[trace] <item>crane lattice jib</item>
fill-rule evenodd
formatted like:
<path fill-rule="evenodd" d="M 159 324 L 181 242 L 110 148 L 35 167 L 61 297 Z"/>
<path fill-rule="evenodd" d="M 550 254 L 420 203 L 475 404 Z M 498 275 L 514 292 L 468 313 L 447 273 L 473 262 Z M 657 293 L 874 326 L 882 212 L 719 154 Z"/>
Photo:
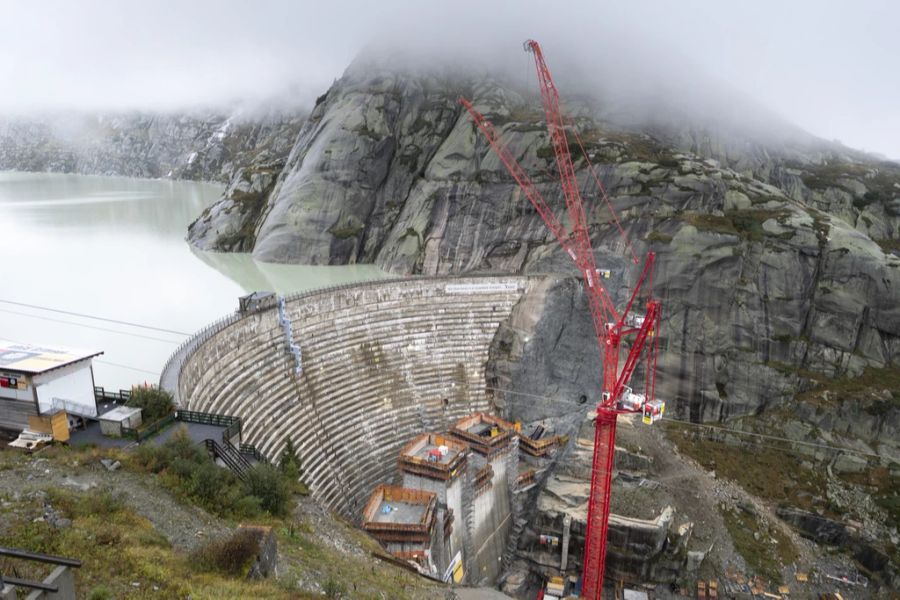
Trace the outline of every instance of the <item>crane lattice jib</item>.
<path fill-rule="evenodd" d="M 574 261 L 578 264 L 578 256 L 584 253 L 579 251 L 577 242 L 569 233 L 545 200 L 506 145 L 501 142 L 493 125 L 484 118 L 466 98 L 460 98 L 459 103 L 464 106 L 492 148 L 507 168 L 558 242 Z M 588 288 L 588 299 L 592 321 L 598 341 L 602 346 L 605 342 L 609 319 L 606 315 L 606 305 L 613 306 L 605 289 L 599 282 L 599 276 L 594 265 L 591 280 L 596 282 L 594 289 Z M 579 267 L 588 282 L 587 276 L 580 264 Z M 591 251 L 589 257 L 594 258 Z"/>
<path fill-rule="evenodd" d="M 658 355 L 661 306 L 659 300 L 647 299 L 643 320 L 626 323 L 626 319 L 645 286 L 652 292 L 652 272 L 656 255 L 648 253 L 644 268 L 623 312 L 617 312 L 608 292 L 601 282 L 589 235 L 583 203 L 569 149 L 557 91 L 539 45 L 530 39 L 524 47 L 534 54 L 543 103 L 564 194 L 571 231 L 567 229 L 546 202 L 511 152 L 500 140 L 494 127 L 463 97 L 459 100 L 514 178 L 562 247 L 576 263 L 584 278 L 593 325 L 603 357 L 603 393 L 597 407 L 595 423 L 595 436 L 585 541 L 583 593 L 586 597 L 597 600 L 601 597 L 605 563 L 617 416 L 619 412 L 638 412 L 618 403 L 624 388 L 633 374 L 646 349 L 647 374 L 645 401 L 652 401 L 655 393 L 656 360 Z M 621 374 L 618 367 L 622 336 L 633 334 L 635 338 L 629 349 Z"/>
<path fill-rule="evenodd" d="M 569 150 L 564 120 L 561 112 L 558 93 L 538 42 L 530 40 L 525 43 L 526 50 L 533 52 L 543 104 L 565 199 L 577 257 L 575 261 L 585 278 L 590 292 L 597 294 L 605 313 L 604 318 L 607 323 L 616 323 L 621 319 L 611 299 L 599 280 L 595 259 L 590 239 L 584 207 L 574 167 Z"/>

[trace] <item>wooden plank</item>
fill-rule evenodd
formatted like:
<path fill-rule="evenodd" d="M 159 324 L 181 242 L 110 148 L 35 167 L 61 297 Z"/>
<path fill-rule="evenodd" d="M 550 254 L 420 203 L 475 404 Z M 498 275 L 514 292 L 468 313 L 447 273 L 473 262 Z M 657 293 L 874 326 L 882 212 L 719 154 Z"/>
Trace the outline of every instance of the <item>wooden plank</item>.
<path fill-rule="evenodd" d="M 56 441 L 64 442 L 68 441 L 70 437 L 68 423 L 68 415 L 66 411 L 62 410 L 57 412 L 50 417 L 51 425 L 51 433 Z"/>

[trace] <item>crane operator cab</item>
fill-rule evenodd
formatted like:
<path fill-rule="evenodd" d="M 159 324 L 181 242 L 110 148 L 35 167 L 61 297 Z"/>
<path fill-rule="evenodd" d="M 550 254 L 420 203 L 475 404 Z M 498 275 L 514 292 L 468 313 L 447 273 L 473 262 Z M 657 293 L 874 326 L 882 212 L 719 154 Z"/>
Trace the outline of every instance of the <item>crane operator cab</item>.
<path fill-rule="evenodd" d="M 661 400 L 653 400 L 644 404 L 643 411 L 643 415 L 642 419 L 644 424 L 652 424 L 661 419 L 663 416 L 665 409 L 665 402 Z"/>
<path fill-rule="evenodd" d="M 646 395 L 634 392 L 630 386 L 625 386 L 617 405 L 617 410 L 633 412 L 640 412 L 642 415 L 642 419 L 645 424 L 652 424 L 661 419 L 665 410 L 665 402 L 661 400 L 657 400 L 647 401 Z"/>

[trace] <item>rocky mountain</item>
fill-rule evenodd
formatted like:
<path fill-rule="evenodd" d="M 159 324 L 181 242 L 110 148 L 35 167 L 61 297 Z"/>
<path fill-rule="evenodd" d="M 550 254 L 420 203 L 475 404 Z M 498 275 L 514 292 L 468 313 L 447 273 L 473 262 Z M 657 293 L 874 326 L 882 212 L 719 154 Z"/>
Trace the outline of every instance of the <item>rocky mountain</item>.
<path fill-rule="evenodd" d="M 134 112 L 117 114 L 69 113 L 0 119 L 0 170 L 14 170 L 182 179 L 229 182 L 237 169 L 254 161 L 265 161 L 288 154 L 303 120 L 303 111 L 278 108 L 262 111 L 241 110 L 159 114 Z"/>
<path fill-rule="evenodd" d="M 697 420 L 723 419 L 785 402 L 806 385 L 805 371 L 832 377 L 893 364 L 900 351 L 900 194 L 900 167 L 808 136 L 770 146 L 740 140 L 673 125 L 634 129 L 606 122 L 589 102 L 580 101 L 571 107 L 581 136 L 638 255 L 650 250 L 658 253 L 654 289 L 665 300 L 661 391 L 677 414 Z M 540 104 L 515 90 L 484 79 L 468 81 L 436 74 L 400 72 L 362 61 L 353 65 L 317 103 L 285 161 L 240 171 L 224 197 L 191 226 L 188 239 L 200 249 L 252 251 L 258 260 L 315 264 L 374 263 L 391 272 L 437 274 L 482 270 L 514 271 L 571 270 L 568 261 L 494 153 L 485 144 L 455 100 L 467 94 L 504 135 L 523 167 L 561 216 L 564 209 Z M 610 289 L 621 297 L 637 273 L 603 203 L 598 198 L 583 157 L 575 151 L 579 177 L 588 191 L 590 225 L 600 265 L 611 270 Z M 584 303 L 576 291 L 561 301 Z M 584 336 L 584 352 L 594 352 L 589 336 Z"/>

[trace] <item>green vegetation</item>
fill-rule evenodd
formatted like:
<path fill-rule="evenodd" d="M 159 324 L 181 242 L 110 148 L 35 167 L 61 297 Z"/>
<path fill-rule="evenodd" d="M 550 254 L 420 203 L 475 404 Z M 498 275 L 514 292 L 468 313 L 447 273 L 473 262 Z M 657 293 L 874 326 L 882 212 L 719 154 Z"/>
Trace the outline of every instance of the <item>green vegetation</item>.
<path fill-rule="evenodd" d="M 343 223 L 339 222 L 336 223 L 327 231 L 335 237 L 339 239 L 346 239 L 359 236 L 365 228 L 364 224 L 354 217 L 348 217 L 343 220 Z"/>
<path fill-rule="evenodd" d="M 293 492 L 303 495 L 308 495 L 309 491 L 305 484 L 300 481 L 303 471 L 301 459 L 298 454 L 291 438 L 288 438 L 279 460 L 278 467 L 284 479 L 292 485 Z"/>
<path fill-rule="evenodd" d="M 781 566 L 791 564 L 796 561 L 799 555 L 791 540 L 776 527 L 765 528 L 754 515 L 739 509 L 723 511 L 723 516 L 727 529 L 736 549 L 755 573 L 771 581 L 782 583 Z"/>
<path fill-rule="evenodd" d="M 243 483 L 230 471 L 216 466 L 203 447 L 196 444 L 188 437 L 184 429 L 180 429 L 165 443 L 159 446 L 144 444 L 138 447 L 131 457 L 131 462 L 136 468 L 159 475 L 161 484 L 177 495 L 197 504 L 219 516 L 244 518 L 259 516 L 262 510 L 279 517 L 287 513 L 291 484 L 273 468 L 267 465 L 258 465 L 248 472 L 247 482 Z"/>
<path fill-rule="evenodd" d="M 900 408 L 900 369 L 893 365 L 888 365 L 882 368 L 867 367 L 859 377 L 852 378 L 846 376 L 833 379 L 829 379 L 819 376 L 815 378 L 818 383 L 816 387 L 798 395 L 797 399 L 819 405 L 850 401 L 861 404 L 870 414 L 881 414 L 887 410 Z"/>
<path fill-rule="evenodd" d="M 699 435 L 696 429 L 666 421 L 666 434 L 681 452 L 689 456 L 705 467 L 716 470 L 717 476 L 733 480 L 749 492 L 765 500 L 797 507 L 807 510 L 814 510 L 821 499 L 825 497 L 825 475 L 821 469 L 811 468 L 795 455 L 772 447 L 754 446 L 751 454 L 744 445 L 724 443 L 720 440 L 708 439 Z"/>
<path fill-rule="evenodd" d="M 291 485 L 281 472 L 266 464 L 259 464 L 247 472 L 245 486 L 248 498 L 259 499 L 261 508 L 271 514 L 277 516 L 285 516 L 289 509 L 290 493 Z"/>
<path fill-rule="evenodd" d="M 727 211 L 724 215 L 715 215 L 703 213 L 691 213 L 683 216 L 686 221 L 702 231 L 738 236 L 752 242 L 762 241 L 766 235 L 762 227 L 763 223 L 770 219 L 783 219 L 788 215 L 787 211 L 780 209 L 754 209 L 746 210 Z"/>
<path fill-rule="evenodd" d="M 259 530 L 247 528 L 239 528 L 227 537 L 209 540 L 194 550 L 190 555 L 192 564 L 199 570 L 210 572 L 218 572 L 222 574 L 237 577 L 245 576 L 256 557 L 261 535 Z"/>
<path fill-rule="evenodd" d="M 307 517 L 302 507 L 294 515 L 277 518 L 263 515 L 254 518 L 254 523 L 271 526 L 277 537 L 279 557 L 278 577 L 249 581 L 242 572 L 244 543 L 229 536 L 193 552 L 180 545 L 175 548 L 135 507 L 150 511 L 156 502 L 138 501 L 132 493 L 120 496 L 115 492 L 135 478 L 121 471 L 109 474 L 97 465 L 102 458 L 120 459 L 127 470 L 146 470 L 122 450 L 52 446 L 39 453 L 51 469 L 79 476 L 108 476 L 114 488 L 101 486 L 82 493 L 63 488 L 47 489 L 46 496 L 24 493 L 15 500 L 5 488 L 0 494 L 0 545 L 78 558 L 84 564 L 74 572 L 79 596 L 98 599 L 119 598 L 192 598 L 196 600 L 227 598 L 322 599 L 321 591 L 308 591 L 311 583 L 330 589 L 340 598 L 416 600 L 444 597 L 447 590 L 404 570 L 366 557 L 381 548 L 374 540 L 343 521 L 327 517 L 317 510 Z M 0 558 L 0 570 L 38 580 L 50 573 L 51 566 Z M 12 452 L 0 452 L 0 463 L 12 471 L 33 469 L 35 457 Z M 160 494 L 153 484 L 170 476 L 163 470 L 158 477 L 146 477 L 141 483 L 145 498 Z M 54 527 L 44 514 L 48 507 L 72 523 L 64 527 Z M 233 529 L 236 523 L 228 518 L 218 521 L 218 526 Z M 195 499 L 175 491 L 178 498 L 193 503 Z M 196 508 L 178 508 L 196 516 Z M 336 537 L 342 541 L 333 544 L 325 539 Z M 40 486 L 41 479 L 35 479 L 29 486 Z"/>
<path fill-rule="evenodd" d="M 893 163 L 887 161 L 868 164 L 853 163 L 833 160 L 816 165 L 790 165 L 803 171 L 801 178 L 806 186 L 813 190 L 822 191 L 835 187 L 850 191 L 841 180 L 848 179 L 855 179 L 864 184 L 867 190 L 862 196 L 854 199 L 854 205 L 858 210 L 862 210 L 871 203 L 882 203 L 889 206 L 889 201 L 900 195 L 900 190 L 894 185 L 900 183 L 900 167 Z"/>
<path fill-rule="evenodd" d="M 590 129 L 581 136 L 587 151 L 598 145 L 616 147 L 621 153 L 620 162 L 635 160 L 643 162 L 655 163 L 668 168 L 676 168 L 681 164 L 673 155 L 670 148 L 650 136 L 634 133 L 605 131 L 598 129 Z"/>
<path fill-rule="evenodd" d="M 848 483 L 863 487 L 881 509 L 885 511 L 891 523 L 900 524 L 900 477 L 891 474 L 889 467 L 876 466 L 859 473 L 840 473 L 840 478 Z"/>
<path fill-rule="evenodd" d="M 228 579 L 196 573 L 191 562 L 173 551 L 167 540 L 154 530 L 150 522 L 128 509 L 121 500 L 108 490 L 98 489 L 83 493 L 55 489 L 48 491 L 46 502 L 71 522 L 70 526 L 59 530 L 43 519 L 44 501 L 36 499 L 18 507 L 14 514 L 4 516 L 4 525 L 0 532 L 0 543 L 39 552 L 75 557 L 82 561 L 82 567 L 75 571 L 77 588 L 91 598 L 180 598 L 267 597 L 286 596 L 275 582 L 250 582 L 244 579 Z M 51 566 L 18 562 L 14 565 L 20 576 L 39 579 L 48 575 Z"/>
<path fill-rule="evenodd" d="M 671 235 L 665 234 L 659 231 L 654 229 L 644 239 L 649 242 L 653 242 L 670 243 L 673 239 Z"/>
<path fill-rule="evenodd" d="M 126 405 L 130 407 L 142 408 L 142 420 L 147 423 L 152 423 L 159 420 L 168 415 L 174 410 L 174 402 L 171 394 L 165 390 L 159 388 L 155 386 L 144 385 L 132 387 L 130 397 Z"/>
<path fill-rule="evenodd" d="M 894 252 L 895 253 L 900 253 L 900 239 L 882 239 L 880 240 L 874 240 L 881 248 L 883 252 L 888 253 Z"/>

